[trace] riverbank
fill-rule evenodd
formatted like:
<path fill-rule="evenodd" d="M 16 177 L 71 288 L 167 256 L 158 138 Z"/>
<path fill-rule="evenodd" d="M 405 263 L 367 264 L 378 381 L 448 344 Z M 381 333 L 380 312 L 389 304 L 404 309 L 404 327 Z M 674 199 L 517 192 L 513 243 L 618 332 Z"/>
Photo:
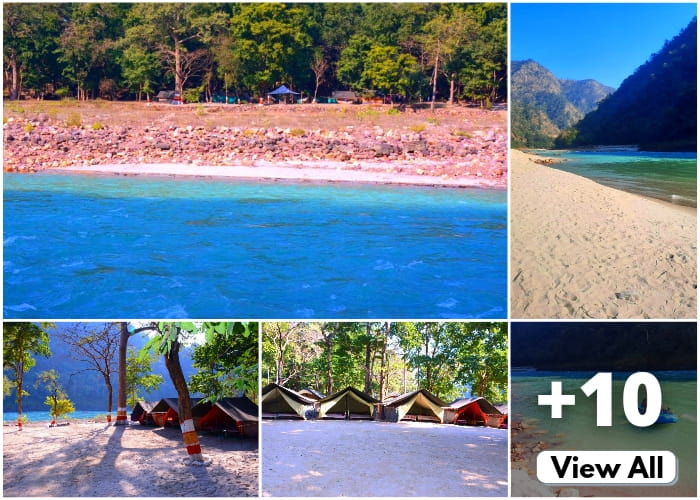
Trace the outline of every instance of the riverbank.
<path fill-rule="evenodd" d="M 262 496 L 333 497 L 338 496 L 373 497 L 466 497 L 508 496 L 508 430 L 492 428 L 405 422 L 399 423 L 386 423 L 365 421 L 294 421 L 277 420 L 262 422 Z"/>
<path fill-rule="evenodd" d="M 650 318 L 696 318 L 697 210 L 665 203 L 606 187 L 585 178 L 537 164 L 537 157 L 513 150 L 511 158 L 511 271 L 512 275 L 511 310 L 513 318 Z"/>
<path fill-rule="evenodd" d="M 145 427 L 139 425 L 117 426 L 100 423 L 73 422 L 69 425 L 51 428 L 45 423 L 26 424 L 21 432 L 14 426 L 3 426 L 3 497 L 124 497 L 128 496 L 157 497 L 213 497 L 258 496 L 258 461 L 257 440 L 201 434 L 200 441 L 205 459 L 211 463 L 206 466 L 187 465 L 188 460 L 180 429 Z"/>
<path fill-rule="evenodd" d="M 22 108 L 5 105 L 3 171 L 28 173 L 49 170 L 152 175 L 155 167 L 158 175 L 222 176 L 241 178 L 385 183 L 500 188 L 507 187 L 507 112 L 458 107 L 399 111 L 389 106 L 292 105 L 262 106 L 238 106 L 212 105 L 180 106 L 139 103 L 33 103 L 22 103 Z"/>

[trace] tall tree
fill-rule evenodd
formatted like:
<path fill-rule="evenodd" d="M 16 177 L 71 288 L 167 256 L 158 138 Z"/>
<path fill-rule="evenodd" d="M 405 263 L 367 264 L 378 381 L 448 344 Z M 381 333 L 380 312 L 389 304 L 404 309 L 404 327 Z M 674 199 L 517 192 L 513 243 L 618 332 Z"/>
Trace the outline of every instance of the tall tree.
<path fill-rule="evenodd" d="M 470 386 L 472 394 L 496 401 L 503 401 L 507 399 L 508 377 L 508 330 L 507 323 L 469 322 L 471 323 L 449 323 L 447 326 L 453 342 L 457 347 L 456 361 L 457 373 L 456 379 Z"/>
<path fill-rule="evenodd" d="M 7 322 L 3 324 L 3 368 L 11 370 L 14 375 L 14 386 L 16 393 L 18 419 L 17 424 L 22 430 L 22 397 L 26 394 L 24 390 L 24 374 L 36 364 L 36 360 L 31 355 L 38 355 L 46 357 L 52 356 L 49 346 L 49 336 L 44 329 L 51 328 L 50 324 L 37 325 L 32 323 Z"/>
<path fill-rule="evenodd" d="M 394 46 L 374 45 L 366 54 L 366 60 L 362 76 L 362 80 L 368 88 L 374 88 L 389 94 L 398 93 L 407 94 L 412 84 L 412 78 L 418 69 L 415 58 L 411 55 L 399 52 L 398 48 Z"/>
<path fill-rule="evenodd" d="M 120 332 L 119 339 L 118 372 L 118 386 L 117 409 L 117 416 L 115 425 L 128 425 L 126 404 L 127 394 L 127 353 L 129 334 L 127 322 L 119 322 Z"/>
<path fill-rule="evenodd" d="M 142 397 L 140 392 L 149 393 L 157 389 L 163 383 L 164 379 L 162 375 L 153 373 L 151 368 L 154 358 L 150 356 L 141 356 L 135 348 L 129 346 L 126 361 L 126 390 L 128 398 L 127 402 L 129 406 L 134 406 Z"/>
<path fill-rule="evenodd" d="M 120 342 L 120 329 L 115 323 L 73 323 L 57 330 L 57 334 L 62 341 L 71 347 L 71 354 L 74 359 L 84 362 L 86 367 L 83 371 L 96 371 L 102 376 L 107 394 L 107 419 L 108 425 L 112 420 L 111 416 L 113 404 L 113 388 L 112 377 L 118 368 L 116 358 Z"/>

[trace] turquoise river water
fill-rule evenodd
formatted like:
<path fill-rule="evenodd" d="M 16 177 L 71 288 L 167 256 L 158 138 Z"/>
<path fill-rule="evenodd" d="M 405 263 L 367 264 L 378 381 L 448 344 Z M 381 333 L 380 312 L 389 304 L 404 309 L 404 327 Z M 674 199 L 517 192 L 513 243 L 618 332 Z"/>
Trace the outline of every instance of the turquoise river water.
<path fill-rule="evenodd" d="M 506 192 L 494 190 L 251 183 L 225 181 L 42 174 L 36 175 L 4 174 L 4 314 L 6 318 L 269 318 L 506 318 Z"/>
<path fill-rule="evenodd" d="M 106 411 L 82 411 L 78 410 L 67 415 L 68 419 L 76 419 L 83 420 L 92 419 L 99 415 L 100 416 L 106 416 Z M 27 411 L 23 412 L 23 416 L 27 418 L 29 422 L 37 422 L 50 421 L 51 417 L 48 411 Z M 18 412 L 3 412 L 3 419 L 4 423 L 14 424 L 17 420 Z M 112 418 L 116 419 L 116 412 L 112 412 Z M 66 417 L 62 417 L 58 420 L 63 421 Z"/>
<path fill-rule="evenodd" d="M 532 425 L 531 430 L 545 432 L 538 438 L 548 443 L 547 450 L 670 450 L 678 458 L 679 472 L 677 483 L 670 487 L 647 487 L 649 493 L 659 496 L 673 495 L 696 496 L 697 464 L 697 373 L 693 371 L 669 371 L 653 372 L 661 385 L 663 405 L 668 407 L 680 418 L 675 424 L 656 424 L 646 428 L 635 427 L 629 423 L 624 414 L 622 400 L 624 383 L 630 373 L 614 373 L 613 378 L 613 425 L 609 427 L 596 427 L 596 396 L 586 397 L 579 388 L 596 373 L 572 372 L 533 372 L 524 373 L 513 372 L 511 378 L 511 422 L 524 421 Z M 562 393 L 576 395 L 576 405 L 563 407 L 562 419 L 550 419 L 550 407 L 537 405 L 538 395 L 551 393 L 551 381 L 562 381 Z M 615 493 L 625 494 L 625 486 Z"/>
<path fill-rule="evenodd" d="M 697 155 L 693 153 L 662 153 L 621 150 L 617 151 L 538 151 L 538 153 L 549 157 L 562 158 L 567 161 L 551 165 L 552 167 L 592 179 L 603 185 L 681 205 L 697 207 Z"/>

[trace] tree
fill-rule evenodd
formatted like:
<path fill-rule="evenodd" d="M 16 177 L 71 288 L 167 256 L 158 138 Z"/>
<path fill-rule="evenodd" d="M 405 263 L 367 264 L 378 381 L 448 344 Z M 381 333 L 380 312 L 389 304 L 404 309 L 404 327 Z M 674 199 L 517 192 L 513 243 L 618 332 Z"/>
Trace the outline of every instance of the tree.
<path fill-rule="evenodd" d="M 85 362 L 87 368 L 81 371 L 96 371 L 102 376 L 107 392 L 107 422 L 111 424 L 111 417 L 113 401 L 113 390 L 112 377 L 117 367 L 115 357 L 119 348 L 120 338 L 118 326 L 112 323 L 77 323 L 68 325 L 57 332 L 62 341 L 71 346 L 72 355 L 76 360 Z"/>
<path fill-rule="evenodd" d="M 141 391 L 149 393 L 157 389 L 164 381 L 163 377 L 159 374 L 152 373 L 151 365 L 154 360 L 153 356 L 141 356 L 135 348 L 129 346 L 126 362 L 126 390 L 128 397 L 128 406 L 134 406 L 142 398 Z"/>
<path fill-rule="evenodd" d="M 24 374 L 36 364 L 36 360 L 31 355 L 38 355 L 46 357 L 52 356 L 49 346 L 49 337 L 45 330 L 52 325 L 46 323 L 39 326 L 32 323 L 23 323 L 5 322 L 3 326 L 3 368 L 11 370 L 14 375 L 14 387 L 16 394 L 18 420 L 17 424 L 22 430 L 22 398 L 26 393 L 23 386 Z"/>
<path fill-rule="evenodd" d="M 189 79 L 203 68 L 209 53 L 201 44 L 211 41 L 211 37 L 226 21 L 226 15 L 213 4 L 189 3 L 184 4 L 172 3 L 147 3 L 134 5 L 130 12 L 129 26 L 126 30 L 124 43 L 140 43 L 157 52 L 174 78 L 175 90 L 182 94 Z"/>
<path fill-rule="evenodd" d="M 257 323 L 236 323 L 230 324 L 224 323 L 219 329 L 215 329 L 204 344 L 195 347 L 192 358 L 194 367 L 198 368 L 198 373 L 192 376 L 190 384 L 191 390 L 203 393 L 209 401 L 214 402 L 242 391 L 256 400 L 258 389 L 258 340 Z"/>
<path fill-rule="evenodd" d="M 375 88 L 389 94 L 398 93 L 407 94 L 412 82 L 411 77 L 415 74 L 417 67 L 415 58 L 409 54 L 399 53 L 398 47 L 375 45 L 367 52 L 365 65 L 362 75 L 362 80 L 368 88 Z"/>
<path fill-rule="evenodd" d="M 261 94 L 277 84 L 285 82 L 292 86 L 294 77 L 301 86 L 308 78 L 308 62 L 311 58 L 313 40 L 310 35 L 312 19 L 309 6 L 298 4 L 264 3 L 244 4 L 231 21 L 231 35 L 235 39 L 244 69 L 243 81 L 249 89 L 255 89 Z"/>
<path fill-rule="evenodd" d="M 127 351 L 129 334 L 128 327 L 126 322 L 119 323 L 120 329 L 118 367 L 118 387 L 117 410 L 117 417 L 115 425 L 127 425 L 126 405 L 127 383 Z"/>
<path fill-rule="evenodd" d="M 154 92 L 155 84 L 160 73 L 161 64 L 158 54 L 149 50 L 143 45 L 136 43 L 129 43 L 121 53 L 118 59 L 122 69 L 122 74 L 128 87 L 137 94 L 137 100 L 141 100 L 142 94 L 146 94 L 147 98 Z"/>
<path fill-rule="evenodd" d="M 51 426 L 56 425 L 58 417 L 74 412 L 75 408 L 63 388 L 58 381 L 59 377 L 58 373 L 53 369 L 40 373 L 37 379 L 35 386 L 43 385 L 48 393 L 45 403 L 49 407 L 52 418 Z"/>
<path fill-rule="evenodd" d="M 319 86 L 325 81 L 325 74 L 329 68 L 329 65 L 323 54 L 322 50 L 316 50 L 310 65 L 311 69 L 315 76 L 315 85 L 313 99 L 312 103 L 316 101 Z"/>
<path fill-rule="evenodd" d="M 457 366 L 457 380 L 470 386 L 472 394 L 496 401 L 505 401 L 507 397 L 508 377 L 508 329 L 506 323 L 490 323 L 477 322 L 473 323 L 450 323 L 448 327 L 453 338 L 452 342 L 459 347 L 456 356 Z"/>

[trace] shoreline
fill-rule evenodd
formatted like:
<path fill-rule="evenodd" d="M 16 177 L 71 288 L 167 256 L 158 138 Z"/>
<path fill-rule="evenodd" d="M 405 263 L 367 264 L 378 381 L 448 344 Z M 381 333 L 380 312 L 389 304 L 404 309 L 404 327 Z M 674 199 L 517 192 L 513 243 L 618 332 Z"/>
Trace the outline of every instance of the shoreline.
<path fill-rule="evenodd" d="M 333 184 L 370 184 L 404 186 L 450 188 L 466 188 L 496 190 L 507 190 L 507 182 L 505 178 L 490 179 L 478 177 L 470 178 L 409 174 L 400 173 L 394 170 L 410 167 L 415 169 L 415 164 L 397 162 L 384 164 L 377 162 L 363 162 L 353 165 L 349 168 L 339 162 L 327 161 L 305 162 L 282 162 L 278 163 L 258 161 L 251 165 L 242 164 L 227 166 L 205 165 L 196 165 L 180 163 L 111 164 L 52 168 L 37 172 L 41 174 L 69 174 L 140 177 L 229 179 L 233 180 Z M 382 166 L 391 170 L 379 170 Z"/>
<path fill-rule="evenodd" d="M 513 318 L 674 319 L 691 319 L 696 317 L 697 297 L 697 209 L 674 204 L 605 186 L 587 178 L 536 163 L 536 156 L 513 150 L 511 168 L 511 313 Z"/>

